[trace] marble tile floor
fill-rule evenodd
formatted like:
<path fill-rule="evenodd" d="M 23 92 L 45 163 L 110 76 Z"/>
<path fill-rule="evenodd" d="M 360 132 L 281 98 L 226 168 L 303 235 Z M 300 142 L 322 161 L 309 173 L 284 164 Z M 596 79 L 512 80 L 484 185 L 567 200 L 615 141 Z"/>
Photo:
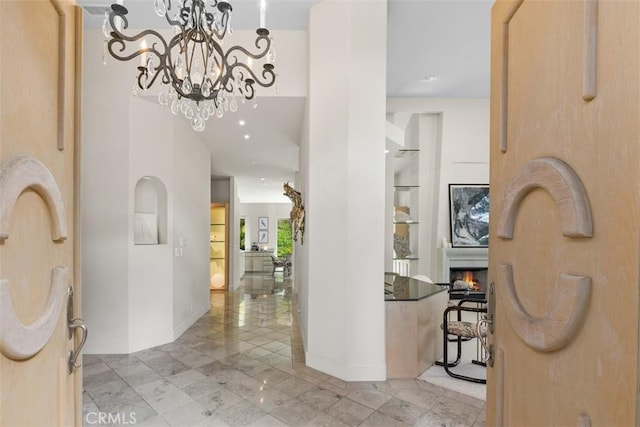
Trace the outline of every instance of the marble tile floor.
<path fill-rule="evenodd" d="M 241 285 L 235 292 L 211 292 L 211 310 L 201 318 L 175 342 L 127 355 L 84 355 L 84 385 L 83 400 L 84 422 L 86 426 L 99 424 L 149 426 L 254 426 L 258 427 L 279 426 L 485 426 L 485 402 L 418 380 L 390 380 L 378 382 L 347 382 L 320 372 L 304 365 L 302 348 L 292 308 L 291 279 L 276 275 L 245 275 Z"/>

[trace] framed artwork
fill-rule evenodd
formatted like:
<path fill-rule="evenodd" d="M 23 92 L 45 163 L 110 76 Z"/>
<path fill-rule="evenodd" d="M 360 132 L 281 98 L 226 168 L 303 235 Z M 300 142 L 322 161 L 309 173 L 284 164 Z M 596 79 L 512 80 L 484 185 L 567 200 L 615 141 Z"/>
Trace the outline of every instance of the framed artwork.
<path fill-rule="evenodd" d="M 267 217 L 259 217 L 258 224 L 259 227 L 257 228 L 260 230 L 268 230 L 269 222 L 269 218 Z"/>
<path fill-rule="evenodd" d="M 246 245 L 245 241 L 246 237 L 246 219 L 244 218 L 240 218 L 240 250 L 245 250 L 245 245 Z"/>
<path fill-rule="evenodd" d="M 449 184 L 450 226 L 450 234 L 452 247 L 488 247 L 489 235 L 489 185 L 483 184 Z"/>
<path fill-rule="evenodd" d="M 268 243 L 268 231 L 264 230 L 259 230 L 258 235 L 258 242 L 261 243 Z"/>

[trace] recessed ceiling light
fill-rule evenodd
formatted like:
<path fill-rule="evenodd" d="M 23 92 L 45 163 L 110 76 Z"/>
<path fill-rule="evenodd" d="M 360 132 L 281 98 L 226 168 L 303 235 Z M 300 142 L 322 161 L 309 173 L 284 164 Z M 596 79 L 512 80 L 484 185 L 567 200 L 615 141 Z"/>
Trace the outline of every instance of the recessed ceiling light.
<path fill-rule="evenodd" d="M 246 121 L 241 119 L 241 120 L 238 121 L 238 123 L 240 126 L 244 126 L 246 123 Z"/>
<path fill-rule="evenodd" d="M 244 139 L 246 140 L 250 139 L 250 135 L 248 134 L 244 134 Z"/>
<path fill-rule="evenodd" d="M 425 82 L 432 82 L 436 80 L 437 80 L 437 76 L 433 75 L 428 75 L 424 77 L 421 80 Z"/>

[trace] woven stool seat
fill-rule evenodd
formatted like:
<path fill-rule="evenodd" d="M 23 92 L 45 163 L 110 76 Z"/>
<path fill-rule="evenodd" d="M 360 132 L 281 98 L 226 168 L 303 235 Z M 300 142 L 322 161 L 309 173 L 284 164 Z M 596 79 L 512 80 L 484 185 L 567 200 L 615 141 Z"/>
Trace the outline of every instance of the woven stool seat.
<path fill-rule="evenodd" d="M 451 321 L 447 323 L 447 333 L 458 336 L 466 338 L 478 338 L 476 328 L 476 324 L 471 322 L 463 321 Z M 481 330 L 482 337 L 486 337 L 486 327 L 483 327 Z M 441 324 L 441 329 L 445 328 Z"/>
<path fill-rule="evenodd" d="M 487 301 L 483 299 L 471 298 L 466 299 L 462 298 L 457 305 L 449 305 L 445 310 L 443 314 L 443 321 L 441 325 L 443 332 L 443 361 L 435 361 L 436 365 L 443 366 L 447 374 L 455 378 L 478 383 L 486 384 L 486 378 L 472 377 L 454 372 L 451 368 L 458 366 L 462 356 L 462 343 L 469 340 L 486 338 L 488 332 L 484 322 L 480 320 L 487 314 Z M 479 322 L 462 321 L 462 316 L 463 312 L 474 313 Z M 456 357 L 454 361 L 449 360 L 449 343 L 456 343 L 457 351 Z M 485 366 L 484 358 L 479 360 L 472 360 L 473 363 Z M 454 310 L 456 313 L 456 320 L 451 320 Z M 478 323 L 480 323 L 480 331 L 477 330 Z"/>

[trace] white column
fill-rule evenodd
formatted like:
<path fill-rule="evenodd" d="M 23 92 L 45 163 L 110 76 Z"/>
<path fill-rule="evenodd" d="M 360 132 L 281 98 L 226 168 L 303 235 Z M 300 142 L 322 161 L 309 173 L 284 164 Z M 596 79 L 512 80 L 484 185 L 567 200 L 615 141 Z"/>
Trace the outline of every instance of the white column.
<path fill-rule="evenodd" d="M 420 187 L 419 210 L 420 215 L 419 238 L 419 251 L 420 259 L 418 263 L 418 273 L 426 275 L 435 280 L 437 272 L 437 253 L 436 249 L 439 245 L 437 223 L 439 209 L 438 202 L 438 190 L 440 186 L 440 160 L 441 156 L 440 137 L 440 124 L 441 118 L 440 114 L 420 114 L 419 121 L 418 134 L 420 151 L 419 156 L 419 183 Z"/>
<path fill-rule="evenodd" d="M 356 1 L 325 1 L 311 9 L 309 39 L 310 46 L 309 127 L 307 186 L 307 219 L 308 271 L 306 301 L 307 312 L 306 341 L 306 364 L 314 368 L 349 381 L 386 379 L 384 303 L 383 290 L 385 222 L 386 22 L 386 0 Z"/>

